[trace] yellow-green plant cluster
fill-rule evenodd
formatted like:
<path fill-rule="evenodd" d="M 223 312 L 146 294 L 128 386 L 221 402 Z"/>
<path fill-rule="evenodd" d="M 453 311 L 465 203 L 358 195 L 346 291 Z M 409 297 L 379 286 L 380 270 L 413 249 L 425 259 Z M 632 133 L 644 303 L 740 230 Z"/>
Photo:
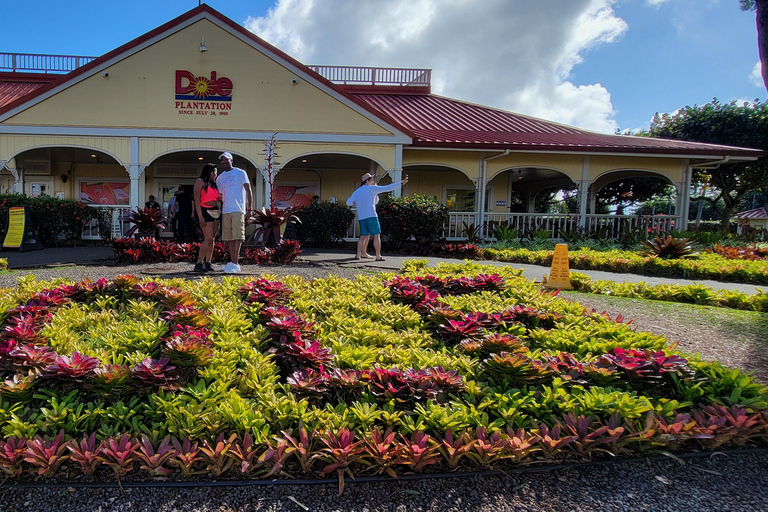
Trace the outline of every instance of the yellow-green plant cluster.
<path fill-rule="evenodd" d="M 587 275 L 576 272 L 570 272 L 571 283 L 575 290 L 588 293 L 611 295 L 621 297 L 626 297 L 714 306 L 735 309 L 764 312 L 768 311 L 768 293 L 758 289 L 756 294 L 748 294 L 734 290 L 717 290 L 702 284 L 685 285 L 681 284 L 664 284 L 654 285 L 643 282 L 627 282 L 621 283 L 608 280 L 594 280 Z"/>
<path fill-rule="evenodd" d="M 658 276 L 682 277 L 688 279 L 712 279 L 757 284 L 768 284 L 768 261 L 752 261 L 728 259 L 713 253 L 703 253 L 695 259 L 666 259 L 641 255 L 635 252 L 618 250 L 598 251 L 587 249 L 569 251 L 569 265 L 571 269 L 597 270 Z M 550 266 L 554 252 L 545 250 L 535 251 L 524 249 L 500 249 L 486 248 L 483 253 L 486 259 L 518 263 Z"/>

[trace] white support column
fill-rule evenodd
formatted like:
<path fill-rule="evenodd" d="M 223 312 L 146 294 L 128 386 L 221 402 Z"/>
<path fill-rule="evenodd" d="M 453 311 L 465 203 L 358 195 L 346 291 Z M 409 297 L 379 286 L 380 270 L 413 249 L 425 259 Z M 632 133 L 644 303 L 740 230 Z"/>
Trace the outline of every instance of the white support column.
<path fill-rule="evenodd" d="M 581 230 L 585 230 L 587 225 L 587 208 L 589 201 L 589 187 L 591 183 L 590 178 L 590 156 L 584 156 L 582 166 L 582 174 L 581 179 L 578 184 L 579 188 L 579 221 L 578 225 Z"/>
<path fill-rule="evenodd" d="M 477 195 L 476 200 L 477 222 L 477 227 L 481 227 L 479 233 L 481 239 L 485 237 L 484 227 L 486 206 L 485 204 L 485 200 L 487 185 L 487 158 L 481 158 L 481 162 L 479 168 L 479 175 L 476 187 Z"/>
<path fill-rule="evenodd" d="M 680 205 L 679 210 L 676 205 L 676 215 L 680 216 L 679 230 L 682 231 L 687 229 L 688 221 L 688 215 L 690 207 L 691 186 L 692 180 L 693 168 L 688 165 L 690 161 L 686 161 L 684 165 L 683 174 L 683 180 L 681 184 L 681 190 L 678 191 L 678 196 Z"/>
<path fill-rule="evenodd" d="M 141 199 L 144 186 L 140 183 L 144 178 L 143 173 L 145 169 L 145 166 L 137 164 L 127 164 L 125 167 L 129 174 L 130 182 L 130 207 L 134 209 L 139 207 L 143 207 L 143 202 Z"/>
<path fill-rule="evenodd" d="M 390 175 L 393 183 L 397 182 L 402 181 L 402 174 L 403 174 L 402 170 L 393 170 L 388 173 Z M 394 197 L 402 197 L 402 187 L 395 189 L 392 193 Z"/>
<path fill-rule="evenodd" d="M 395 145 L 394 166 L 393 170 L 389 173 L 391 177 L 393 182 L 397 182 L 402 181 L 402 159 L 403 145 Z M 392 192 L 395 197 L 400 197 L 404 195 L 402 187 L 401 187 Z"/>

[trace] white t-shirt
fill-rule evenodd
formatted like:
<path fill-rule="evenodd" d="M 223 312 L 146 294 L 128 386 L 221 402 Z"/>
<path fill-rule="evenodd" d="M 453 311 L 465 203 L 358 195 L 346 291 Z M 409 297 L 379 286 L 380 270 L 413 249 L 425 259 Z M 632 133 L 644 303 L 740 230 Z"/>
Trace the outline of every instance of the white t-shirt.
<path fill-rule="evenodd" d="M 355 190 L 346 203 L 349 206 L 357 206 L 358 219 L 364 219 L 373 217 L 377 217 L 375 205 L 378 201 L 378 194 L 395 190 L 400 187 L 402 182 L 398 182 L 383 186 L 373 185 L 364 185 Z"/>
<path fill-rule="evenodd" d="M 246 196 L 244 187 L 249 181 L 246 172 L 239 168 L 234 168 L 230 170 L 222 172 L 218 176 L 216 182 L 218 189 L 222 195 L 222 213 L 230 213 L 239 212 L 244 214 L 246 211 Z"/>

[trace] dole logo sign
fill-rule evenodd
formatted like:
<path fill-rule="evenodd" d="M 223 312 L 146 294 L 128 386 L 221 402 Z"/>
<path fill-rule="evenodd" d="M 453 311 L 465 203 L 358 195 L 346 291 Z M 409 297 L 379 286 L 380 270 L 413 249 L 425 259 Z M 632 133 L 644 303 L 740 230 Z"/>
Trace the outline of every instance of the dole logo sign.
<path fill-rule="evenodd" d="M 217 73 L 213 70 L 210 75 L 210 79 L 203 76 L 199 77 L 195 77 L 191 72 L 182 70 L 176 70 L 175 75 L 175 100 L 182 100 L 226 101 L 232 101 L 233 82 L 228 78 L 224 77 L 217 78 Z"/>

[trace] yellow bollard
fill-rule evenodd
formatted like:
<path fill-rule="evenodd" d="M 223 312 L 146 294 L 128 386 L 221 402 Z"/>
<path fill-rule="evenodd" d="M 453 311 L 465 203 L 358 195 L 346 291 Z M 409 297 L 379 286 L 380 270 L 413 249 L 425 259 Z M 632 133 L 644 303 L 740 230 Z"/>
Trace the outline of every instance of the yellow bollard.
<path fill-rule="evenodd" d="M 567 244 L 557 244 L 554 252 L 549 279 L 543 285 L 548 288 L 567 290 L 573 290 L 570 280 L 569 273 L 569 267 L 568 248 Z"/>

